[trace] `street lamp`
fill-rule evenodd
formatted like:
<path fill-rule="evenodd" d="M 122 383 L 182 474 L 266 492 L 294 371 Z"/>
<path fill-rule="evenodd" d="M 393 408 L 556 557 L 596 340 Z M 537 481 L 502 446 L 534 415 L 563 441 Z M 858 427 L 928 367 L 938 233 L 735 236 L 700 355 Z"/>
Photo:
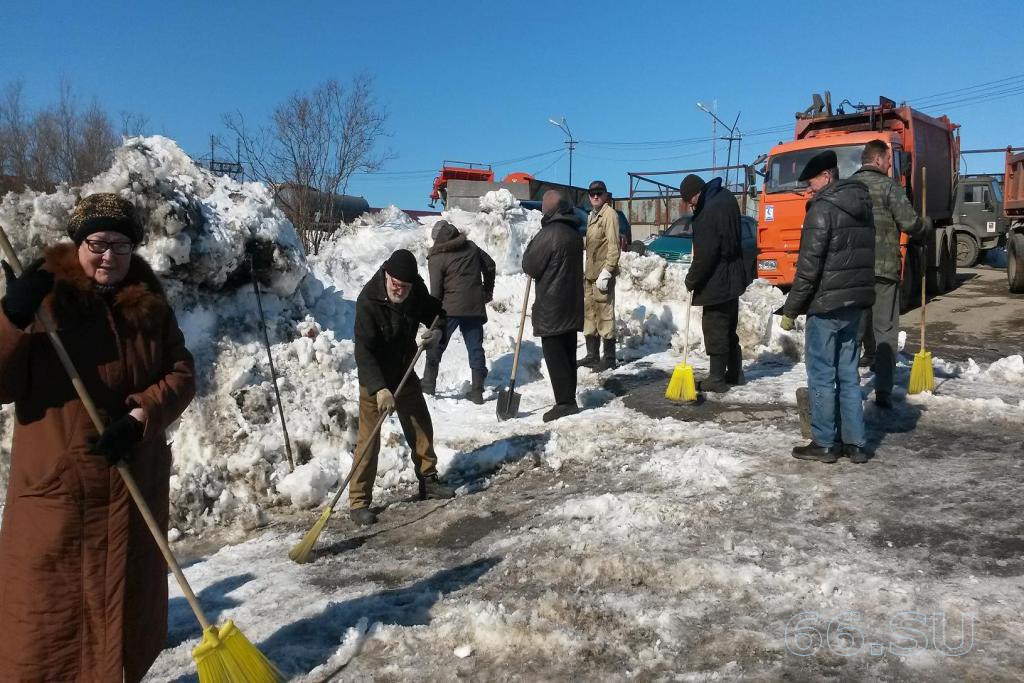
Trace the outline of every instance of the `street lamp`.
<path fill-rule="evenodd" d="M 564 117 L 563 116 L 559 122 L 549 117 L 549 123 L 556 126 L 566 134 L 568 138 L 565 143 L 568 147 L 569 153 L 569 186 L 572 186 L 572 165 L 573 151 L 578 141 L 574 139 L 570 130 Z"/>
<path fill-rule="evenodd" d="M 740 156 L 742 133 L 736 128 L 740 114 L 738 113 L 734 122 L 731 127 L 723 121 L 717 117 L 716 113 L 708 109 L 702 102 L 698 101 L 696 105 L 698 108 L 711 116 L 713 120 L 713 168 L 716 167 L 715 151 L 715 147 L 717 139 L 717 131 L 716 124 L 721 123 L 729 132 L 729 136 L 721 138 L 729 141 L 727 162 L 727 166 L 731 166 L 731 147 L 734 140 L 738 141 L 738 160 Z M 727 168 L 726 179 L 726 185 L 728 188 L 729 174 L 729 169 Z"/>

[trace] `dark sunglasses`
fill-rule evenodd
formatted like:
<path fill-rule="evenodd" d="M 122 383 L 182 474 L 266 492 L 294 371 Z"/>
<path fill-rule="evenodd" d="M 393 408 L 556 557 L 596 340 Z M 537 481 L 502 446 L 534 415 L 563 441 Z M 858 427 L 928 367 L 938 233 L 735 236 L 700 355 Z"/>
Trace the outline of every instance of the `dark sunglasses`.
<path fill-rule="evenodd" d="M 116 255 L 126 255 L 131 253 L 134 245 L 130 242 L 124 242 L 120 241 L 112 242 L 100 240 L 96 240 L 84 239 L 85 242 L 90 252 L 94 254 L 104 254 L 107 250 L 111 250 Z"/>
<path fill-rule="evenodd" d="M 589 196 L 593 197 L 597 197 L 601 196 L 605 193 L 604 192 L 599 190 L 593 190 L 588 192 Z"/>

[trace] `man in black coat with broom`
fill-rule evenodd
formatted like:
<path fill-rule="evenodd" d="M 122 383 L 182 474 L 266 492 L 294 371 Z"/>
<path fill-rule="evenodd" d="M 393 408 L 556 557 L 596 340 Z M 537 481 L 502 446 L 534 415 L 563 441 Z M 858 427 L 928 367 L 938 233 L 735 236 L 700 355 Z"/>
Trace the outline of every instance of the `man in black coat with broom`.
<path fill-rule="evenodd" d="M 543 414 L 542 419 L 547 422 L 580 412 L 576 399 L 577 374 L 576 353 L 578 332 L 582 331 L 584 323 L 583 262 L 584 243 L 579 231 L 580 221 L 568 200 L 557 191 L 549 190 L 542 198 L 542 228 L 529 244 L 523 256 L 522 267 L 524 272 L 536 281 L 536 294 L 532 312 L 533 333 L 542 338 L 542 348 L 555 399 L 555 406 Z"/>
<path fill-rule="evenodd" d="M 743 384 L 742 354 L 737 333 L 739 299 L 750 281 L 743 264 L 741 242 L 739 205 L 731 192 L 722 186 L 722 178 L 715 178 L 706 184 L 698 175 L 687 175 L 680 186 L 680 194 L 692 211 L 693 248 L 691 264 L 684 283 L 693 294 L 693 304 L 703 307 L 702 322 L 705 350 L 709 357 L 710 368 L 708 377 L 699 384 L 702 391 L 725 392 L 732 386 Z"/>
<path fill-rule="evenodd" d="M 359 383 L 359 422 L 356 454 L 370 441 L 360 460 L 353 463 L 353 475 L 349 486 L 350 516 L 359 525 L 369 525 L 376 522 L 376 515 L 370 508 L 380 446 L 380 437 L 374 428 L 382 413 L 395 411 L 412 453 L 412 460 L 420 486 L 419 499 L 453 497 L 453 491 L 438 480 L 431 419 L 417 375 L 413 371 L 399 395 L 394 393 L 417 352 L 416 334 L 421 324 L 428 327 L 420 337 L 420 345 L 429 350 L 440 341 L 445 323 L 445 314 L 439 301 L 430 295 L 418 271 L 416 260 L 411 252 L 400 248 L 394 252 L 364 287 L 357 298 L 355 326 L 355 353 Z M 432 321 L 439 316 L 439 323 L 431 328 Z"/>

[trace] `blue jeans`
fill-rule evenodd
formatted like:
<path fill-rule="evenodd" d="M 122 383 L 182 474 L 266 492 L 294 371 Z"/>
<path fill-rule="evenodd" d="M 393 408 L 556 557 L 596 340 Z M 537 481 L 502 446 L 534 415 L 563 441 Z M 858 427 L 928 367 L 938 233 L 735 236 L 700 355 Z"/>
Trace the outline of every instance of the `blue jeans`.
<path fill-rule="evenodd" d="M 439 344 L 429 351 L 428 355 L 439 364 L 442 356 L 456 330 L 460 330 L 467 349 L 471 370 L 486 372 L 486 360 L 483 348 L 483 324 L 487 320 L 483 317 L 469 316 L 448 316 L 443 336 Z"/>
<path fill-rule="evenodd" d="M 858 365 L 858 330 L 863 309 L 850 307 L 824 314 L 807 316 L 805 340 L 805 359 L 811 403 L 811 429 L 813 441 L 819 446 L 828 447 L 839 444 L 841 431 L 841 443 L 863 447 L 865 443 L 865 431 Z M 837 412 L 840 423 L 837 427 Z"/>

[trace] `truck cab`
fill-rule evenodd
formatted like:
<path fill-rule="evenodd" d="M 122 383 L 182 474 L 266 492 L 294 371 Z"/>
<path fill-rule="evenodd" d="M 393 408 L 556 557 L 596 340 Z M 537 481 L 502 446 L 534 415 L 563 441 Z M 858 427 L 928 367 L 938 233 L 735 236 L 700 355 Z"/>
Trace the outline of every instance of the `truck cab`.
<path fill-rule="evenodd" d="M 964 175 L 960 177 L 955 210 L 954 228 L 956 232 L 956 254 L 958 267 L 970 267 L 976 264 L 984 251 L 1000 246 L 1004 242 L 1009 225 L 1009 219 L 1003 214 L 1002 178 L 998 175 Z"/>
<path fill-rule="evenodd" d="M 857 133 L 824 134 L 810 139 L 781 143 L 771 149 L 766 165 L 765 178 L 759 207 L 757 276 L 777 286 L 790 286 L 795 276 L 800 239 L 807 202 L 810 198 L 806 183 L 798 180 L 800 173 L 812 157 L 830 148 L 837 154 L 840 179 L 847 179 L 860 169 L 864 147 L 871 140 L 883 140 L 893 149 L 893 167 L 889 173 L 905 184 L 903 173 L 903 155 L 898 140 L 889 139 L 883 132 Z M 906 236 L 901 234 L 901 244 L 905 248 Z"/>

